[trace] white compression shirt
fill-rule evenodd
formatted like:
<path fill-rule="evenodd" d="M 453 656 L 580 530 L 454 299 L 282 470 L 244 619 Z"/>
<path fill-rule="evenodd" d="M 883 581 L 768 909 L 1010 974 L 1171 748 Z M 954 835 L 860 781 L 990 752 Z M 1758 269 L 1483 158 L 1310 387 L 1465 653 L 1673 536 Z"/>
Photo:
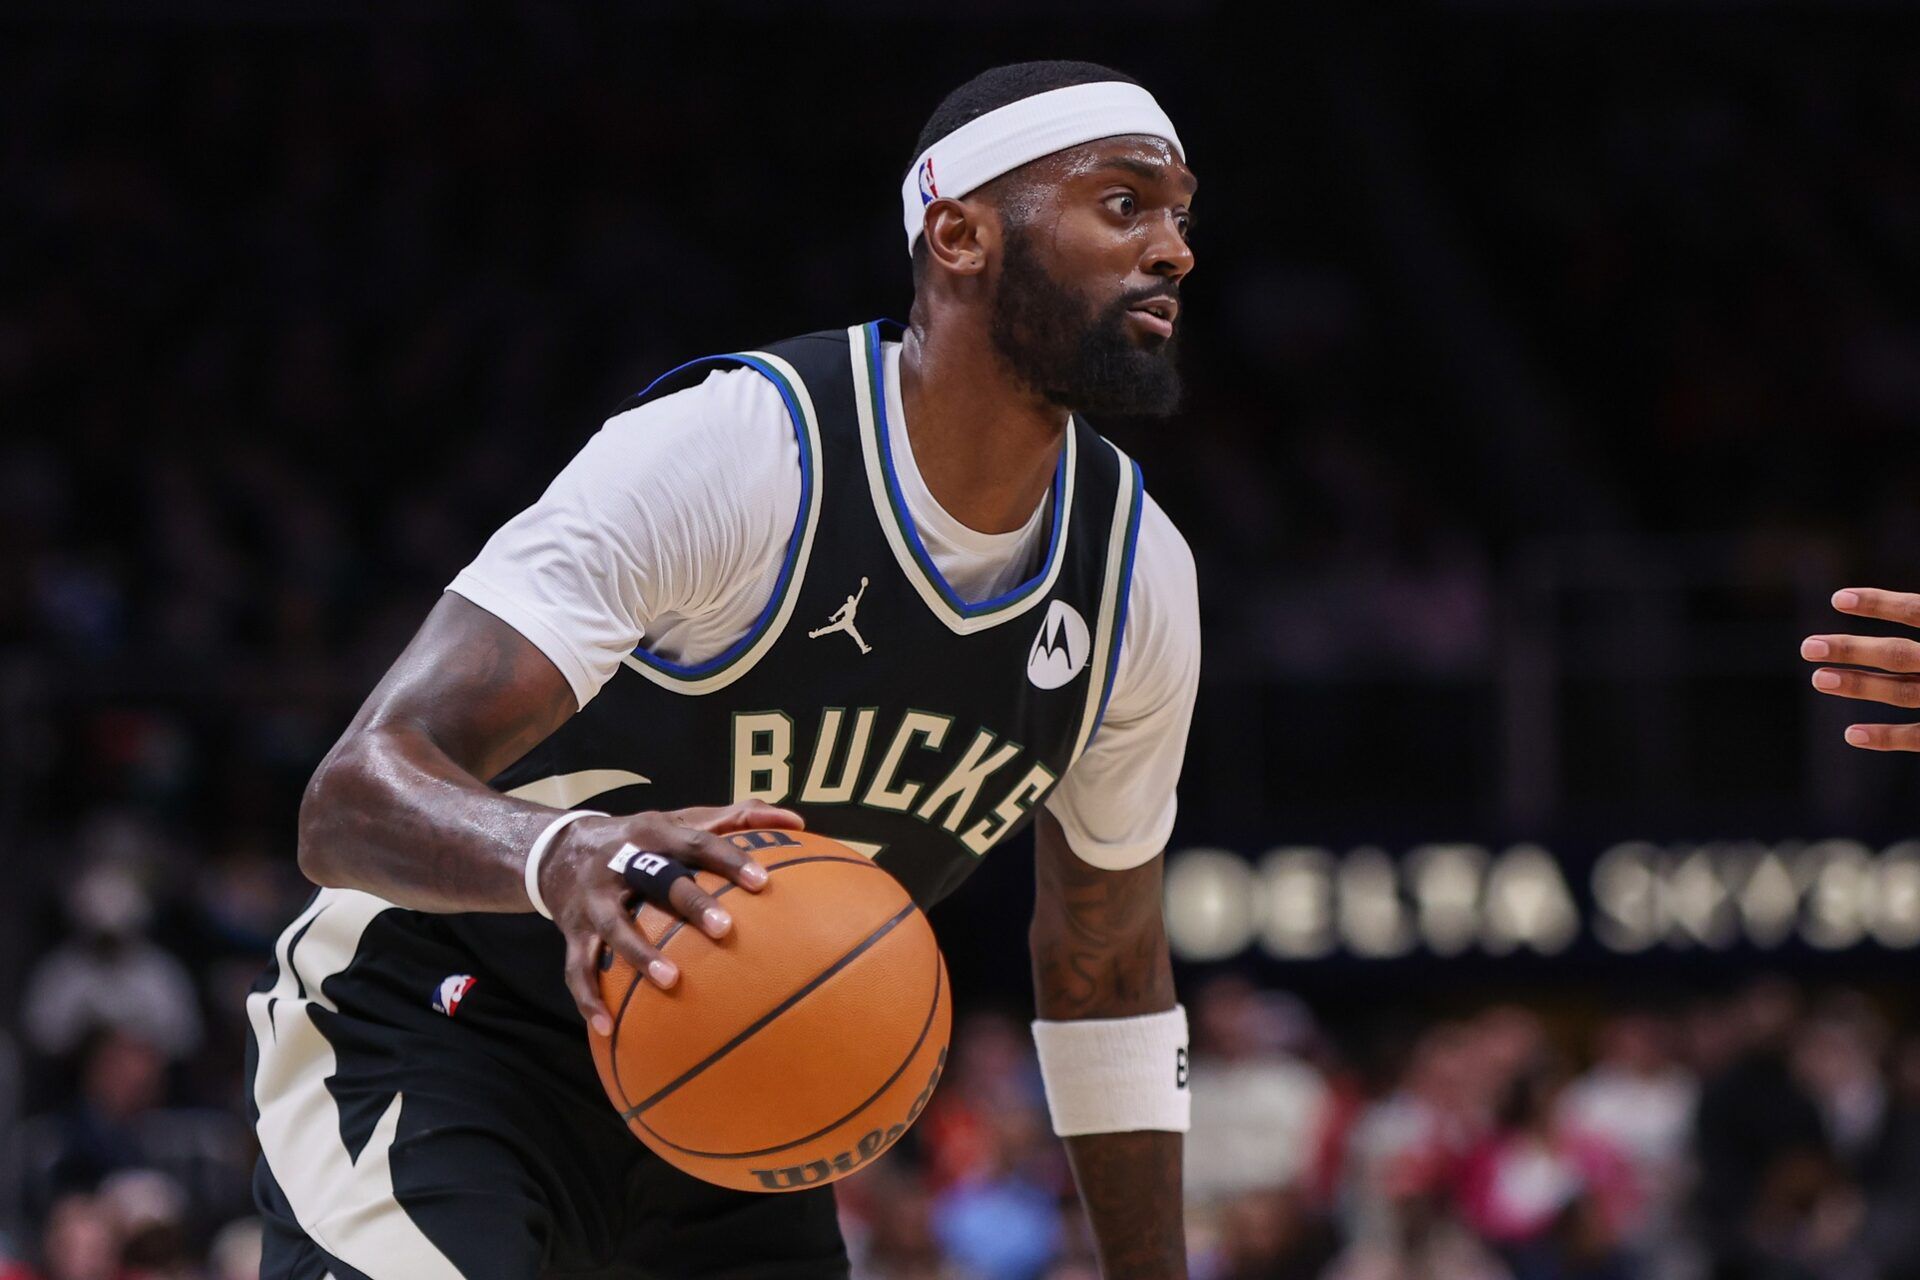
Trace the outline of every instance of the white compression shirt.
<path fill-rule="evenodd" d="M 653 400 L 608 420 L 532 505 L 500 528 L 448 588 L 509 623 L 555 663 L 583 707 L 638 645 L 678 663 L 695 664 L 721 652 L 751 628 L 775 585 L 800 502 L 799 450 L 785 405 L 774 385 L 751 369 L 713 372 L 701 384 Z M 1145 501 L 1115 685 L 1101 728 L 1046 801 L 1081 859 L 1109 870 L 1140 865 L 1161 851 L 1174 823 L 1175 794 L 1197 686 L 1200 646 L 1194 564 L 1184 540 L 1150 495 Z M 931 558 L 953 589 L 969 600 L 986 599 L 1024 581 L 1045 550 L 1046 499 L 1021 529 L 996 534 L 973 531 L 946 512 L 932 496 L 914 463 L 899 388 L 899 343 L 888 343 L 885 353 L 891 447 L 905 504 Z"/>

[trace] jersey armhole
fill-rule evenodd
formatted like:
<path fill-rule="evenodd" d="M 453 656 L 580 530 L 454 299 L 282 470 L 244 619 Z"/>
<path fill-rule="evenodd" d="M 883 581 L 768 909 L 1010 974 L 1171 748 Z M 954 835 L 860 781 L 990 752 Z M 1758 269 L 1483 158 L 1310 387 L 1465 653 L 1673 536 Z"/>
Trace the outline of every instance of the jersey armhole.
<path fill-rule="evenodd" d="M 801 470 L 800 501 L 782 565 L 769 599 L 747 632 L 718 654 L 697 664 L 678 664 L 637 646 L 622 662 L 662 688 L 688 695 L 704 694 L 722 688 L 748 673 L 779 636 L 791 615 L 808 562 L 819 514 L 821 448 L 817 417 L 806 385 L 791 365 L 776 355 L 756 351 L 703 357 L 675 367 L 623 404 L 622 410 L 636 406 L 663 381 L 693 367 L 710 364 L 746 366 L 771 382 L 780 394 L 795 433 Z"/>
<path fill-rule="evenodd" d="M 1098 666 L 1089 688 L 1087 705 L 1069 768 L 1085 753 L 1104 718 L 1116 679 L 1129 606 L 1136 553 L 1144 501 L 1144 476 L 1138 464 L 1110 442 L 1121 464 L 1120 496 L 1110 536 L 1101 622 L 1095 637 L 1093 656 Z"/>

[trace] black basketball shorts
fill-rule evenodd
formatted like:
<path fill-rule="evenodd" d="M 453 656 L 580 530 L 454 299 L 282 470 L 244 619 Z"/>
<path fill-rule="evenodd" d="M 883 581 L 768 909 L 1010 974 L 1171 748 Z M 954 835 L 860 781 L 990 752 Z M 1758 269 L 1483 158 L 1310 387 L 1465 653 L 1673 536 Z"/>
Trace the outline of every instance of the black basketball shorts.
<path fill-rule="evenodd" d="M 820 1280 L 849 1274 L 831 1189 L 765 1195 L 722 1189 L 685 1175 L 652 1154 L 628 1132 L 601 1090 L 580 1027 L 538 1013 L 490 985 L 472 956 L 376 897 L 351 891 L 321 890 L 280 938 L 274 962 L 248 998 L 250 1104 L 261 1149 L 254 1189 L 266 1225 L 262 1280 L 508 1280 L 561 1277 L 649 1280 Z"/>

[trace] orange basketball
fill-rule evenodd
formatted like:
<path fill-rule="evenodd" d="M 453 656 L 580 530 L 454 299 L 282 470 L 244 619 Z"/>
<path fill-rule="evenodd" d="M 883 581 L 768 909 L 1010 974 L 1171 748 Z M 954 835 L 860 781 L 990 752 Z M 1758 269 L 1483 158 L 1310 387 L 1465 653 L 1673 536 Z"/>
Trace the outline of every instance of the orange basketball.
<path fill-rule="evenodd" d="M 946 970 L 930 926 L 903 888 L 873 861 L 826 837 L 805 832 L 753 831 L 728 836 L 769 871 L 768 884 L 756 894 L 705 871 L 697 880 L 727 908 L 735 925 L 718 941 L 666 911 L 644 904 L 636 917 L 639 930 L 680 968 L 680 979 L 666 991 L 640 977 L 624 957 L 602 962 L 601 991 L 614 1020 L 613 1034 L 588 1038 L 606 1092 L 635 1135 L 664 1160 L 705 1181 L 749 1191 L 788 1191 L 829 1183 L 865 1165 L 896 1142 L 926 1106 L 945 1064 L 952 1015 Z"/>

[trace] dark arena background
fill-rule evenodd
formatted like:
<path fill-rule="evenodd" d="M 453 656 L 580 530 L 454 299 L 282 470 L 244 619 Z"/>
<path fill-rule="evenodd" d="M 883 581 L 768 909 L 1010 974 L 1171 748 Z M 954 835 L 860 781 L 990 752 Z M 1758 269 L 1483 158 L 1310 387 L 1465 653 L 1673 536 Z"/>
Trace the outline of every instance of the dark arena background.
<path fill-rule="evenodd" d="M 686 358 L 906 310 L 896 191 L 916 133 L 942 93 L 989 64 L 1035 57 L 1094 58 L 1142 78 L 1176 120 L 1202 184 L 1183 341 L 1190 402 L 1174 423 L 1108 422 L 1197 554 L 1206 662 L 1167 875 L 1167 915 L 1196 1041 L 1187 1228 L 1196 1278 L 1894 1278 L 1920 1276 L 1920 838 L 1914 758 L 1850 751 L 1840 731 L 1865 713 L 1813 693 L 1799 638 L 1843 627 L 1826 602 L 1839 586 L 1920 590 L 1920 29 L 1910 5 L 1733 3 L 953 4 L 914 18 L 904 6 L 110 3 L 68 0 L 0 12 L 0 1277 L 48 1280 L 253 1277 L 240 997 L 304 895 L 292 834 L 305 779 L 447 581 L 634 389 Z M 1094 1264 L 1031 1061 L 1025 931 L 1033 880 L 1027 841 L 1003 849 L 935 916 L 961 1004 L 954 1063 L 931 1110 L 898 1151 L 841 1188 L 856 1275 L 881 1280 L 1084 1280 Z"/>

